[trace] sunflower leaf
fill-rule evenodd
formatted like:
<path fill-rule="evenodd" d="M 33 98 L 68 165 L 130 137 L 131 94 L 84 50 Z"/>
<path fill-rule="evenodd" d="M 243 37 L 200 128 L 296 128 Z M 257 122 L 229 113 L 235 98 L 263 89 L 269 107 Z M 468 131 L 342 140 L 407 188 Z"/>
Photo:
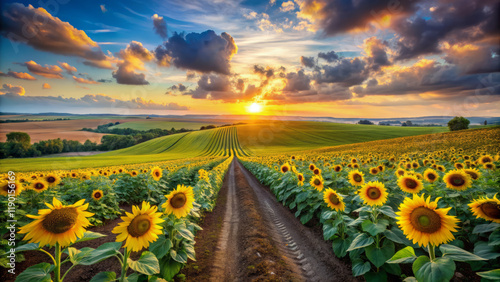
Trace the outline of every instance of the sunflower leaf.
<path fill-rule="evenodd" d="M 173 245 L 171 240 L 166 238 L 164 235 L 161 235 L 157 240 L 150 245 L 149 250 L 155 254 L 157 258 L 161 259 L 162 258 L 166 255 L 167 255 Z"/>
<path fill-rule="evenodd" d="M 194 234 L 193 236 L 192 232 L 185 228 L 180 228 L 182 229 L 178 229 L 178 234 L 182 236 L 184 238 L 190 241 L 193 241 L 194 239 Z"/>
<path fill-rule="evenodd" d="M 352 272 L 355 277 L 363 275 L 369 271 L 370 271 L 371 267 L 370 262 L 366 261 L 365 263 L 362 259 L 357 259 L 352 262 Z"/>
<path fill-rule="evenodd" d="M 370 233 L 373 236 L 375 236 L 380 233 L 384 232 L 389 224 L 389 221 L 384 219 L 380 219 L 377 223 L 374 223 L 368 219 L 364 221 L 363 220 L 362 227 L 363 231 Z"/>
<path fill-rule="evenodd" d="M 35 265 L 28 268 L 20 274 L 17 277 L 15 281 L 24 282 L 49 282 L 51 281 L 51 277 L 50 273 L 55 269 L 55 266 L 48 263 L 42 263 Z"/>
<path fill-rule="evenodd" d="M 117 273 L 109 271 L 111 272 L 101 272 L 94 276 L 90 281 L 91 282 L 107 282 L 116 281 L 116 274 Z"/>
<path fill-rule="evenodd" d="M 486 224 L 482 224 L 475 226 L 472 233 L 475 234 L 485 233 L 493 231 L 500 227 L 500 224 L 492 222 L 493 223 Z"/>
<path fill-rule="evenodd" d="M 91 240 L 107 236 L 107 235 L 102 234 L 95 232 L 90 231 L 86 231 L 83 235 L 83 237 L 78 239 L 78 240 L 74 242 L 77 243 Z"/>
<path fill-rule="evenodd" d="M 406 263 L 410 263 L 414 262 L 417 258 L 414 251 L 413 247 L 409 246 L 402 249 L 400 250 L 393 255 L 390 259 L 385 262 L 390 263 L 397 264 Z"/>
<path fill-rule="evenodd" d="M 20 252 L 34 250 L 36 250 L 40 248 L 39 243 L 28 243 L 30 244 L 25 244 L 15 249 L 16 254 L 18 252 Z"/>
<path fill-rule="evenodd" d="M 383 246 L 381 248 L 377 248 L 375 245 L 371 245 L 365 249 L 365 252 L 367 257 L 377 268 L 381 267 L 384 263 L 394 255 L 395 250 L 395 246 L 393 242 L 389 240 L 384 240 Z"/>
<path fill-rule="evenodd" d="M 488 271 L 482 272 L 475 273 L 478 275 L 486 279 L 495 280 L 499 280 L 500 278 L 500 269 L 496 269 Z"/>
<path fill-rule="evenodd" d="M 464 262 L 468 261 L 472 261 L 487 260 L 487 259 L 481 257 L 466 251 L 454 245 L 443 244 L 439 246 L 439 248 L 443 255 L 441 256 L 450 258 L 455 261 L 460 261 Z"/>
<path fill-rule="evenodd" d="M 349 252 L 354 250 L 366 247 L 374 243 L 374 239 L 366 234 L 367 233 L 360 233 L 353 241 L 349 247 L 347 251 Z"/>
<path fill-rule="evenodd" d="M 147 251 L 143 251 L 139 259 L 137 261 L 131 260 L 133 259 L 128 258 L 127 262 L 130 267 L 131 268 L 135 271 L 146 275 L 151 275 L 155 274 L 160 273 L 160 268 L 158 260 L 155 255 L 151 252 Z"/>
<path fill-rule="evenodd" d="M 426 256 L 420 256 L 413 264 L 412 268 L 414 273 L 417 280 L 423 282 L 446 282 L 450 281 L 453 276 L 455 272 L 456 266 L 454 262 L 450 259 L 445 257 L 437 258 L 432 261 Z"/>
<path fill-rule="evenodd" d="M 500 257 L 500 253 L 496 252 L 495 248 L 491 246 L 489 246 L 487 242 L 477 242 L 475 245 L 474 250 L 474 254 L 478 256 L 489 260 L 494 259 L 498 257 Z"/>
<path fill-rule="evenodd" d="M 82 259 L 79 264 L 84 265 L 91 265 L 111 257 L 119 253 L 119 250 L 122 244 L 121 242 L 107 242 L 109 243 L 105 243 L 90 253 L 90 255 Z"/>
<path fill-rule="evenodd" d="M 381 207 L 380 206 L 379 211 L 383 214 L 392 218 L 396 218 L 397 216 L 392 208 L 392 207 L 385 205 Z"/>

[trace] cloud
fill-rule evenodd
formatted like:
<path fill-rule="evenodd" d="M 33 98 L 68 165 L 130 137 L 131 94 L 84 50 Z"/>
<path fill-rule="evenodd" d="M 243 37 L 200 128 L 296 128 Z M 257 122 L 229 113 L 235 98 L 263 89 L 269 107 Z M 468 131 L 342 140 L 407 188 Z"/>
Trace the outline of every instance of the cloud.
<path fill-rule="evenodd" d="M 164 39 L 166 39 L 168 36 L 167 29 L 167 25 L 164 19 L 156 14 L 155 14 L 151 17 L 153 20 L 154 28 L 155 32 L 159 35 Z"/>
<path fill-rule="evenodd" d="M 107 10 L 104 4 L 102 4 L 101 6 L 100 4 L 100 8 L 103 13 L 107 12 Z"/>
<path fill-rule="evenodd" d="M 14 86 L 10 84 L 3 84 L 2 88 L 0 90 L 0 95 L 12 95 L 23 96 L 25 93 L 25 89 L 21 86 Z"/>
<path fill-rule="evenodd" d="M 300 59 L 302 65 L 309 68 L 313 68 L 315 66 L 315 62 L 314 57 L 307 57 L 301 56 Z"/>
<path fill-rule="evenodd" d="M 289 91 L 296 92 L 300 91 L 309 90 L 311 89 L 311 79 L 306 75 L 305 74 L 303 70 L 299 70 L 298 72 L 291 72 L 286 75 L 286 85 L 283 91 Z"/>
<path fill-rule="evenodd" d="M 288 2 L 283 2 L 280 8 L 281 13 L 282 12 L 286 12 L 291 11 L 295 9 L 295 5 L 293 1 L 286 1 Z"/>
<path fill-rule="evenodd" d="M 87 60 L 82 63 L 85 65 L 86 65 L 98 68 L 105 69 L 114 69 L 116 64 L 119 62 L 119 59 L 114 57 L 113 55 L 108 52 L 110 54 L 106 55 L 104 60 Z"/>
<path fill-rule="evenodd" d="M 498 36 L 499 29 L 497 20 L 499 16 L 500 5 L 499 1 L 461 0 L 455 1 L 440 1 L 439 5 L 430 10 L 430 17 L 403 18 L 393 21 L 391 27 L 399 34 L 399 40 L 397 43 L 397 60 L 403 60 L 415 58 L 422 55 L 441 53 L 440 45 L 444 41 L 450 40 L 452 44 L 465 41 L 476 41 L 484 39 L 491 36 Z M 498 46 L 498 39 L 496 39 L 495 45 Z"/>
<path fill-rule="evenodd" d="M 388 66 L 392 64 L 389 60 L 387 54 L 386 50 L 387 46 L 387 43 L 383 42 L 375 37 L 371 37 L 364 40 L 363 48 L 366 54 L 366 59 L 369 66 L 372 70 L 377 71 L 383 66 Z"/>
<path fill-rule="evenodd" d="M 0 95 L 1 112 L 10 109 L 17 111 L 31 107 L 43 108 L 48 111 L 51 110 L 71 107 L 74 108 L 107 108 L 112 109 L 114 108 L 129 109 L 162 110 L 188 110 L 188 107 L 180 105 L 176 103 L 158 103 L 151 100 L 146 100 L 140 97 L 129 100 L 122 100 L 113 98 L 103 94 L 89 94 L 79 98 L 70 98 L 47 96 L 22 96 L 16 93 L 2 91 L 4 95 Z M 24 90 L 21 86 L 22 92 L 24 95 Z M 7 88 L 5 84 L 3 88 Z"/>
<path fill-rule="evenodd" d="M 39 8 L 35 9 L 32 5 L 25 6 L 18 3 L 13 3 L 6 8 L 2 14 L 2 21 L 3 25 L 1 34 L 12 41 L 24 43 L 36 49 L 64 55 L 76 56 L 92 60 L 101 60 L 105 59 L 104 54 L 96 42 L 89 38 L 84 31 L 79 30 L 75 28 L 67 22 L 63 22 L 59 18 L 54 17 L 43 8 Z"/>
<path fill-rule="evenodd" d="M 500 72 L 500 47 L 496 46 L 468 44 L 457 44 L 451 45 L 446 43 L 444 46 L 445 54 L 444 59 L 447 63 L 456 65 L 460 70 L 464 74 L 487 73 L 492 72 Z"/>
<path fill-rule="evenodd" d="M 72 73 L 77 72 L 77 68 L 68 64 L 68 63 L 63 62 L 59 62 L 59 65 L 64 69 L 65 69 L 68 74 L 74 74 Z"/>
<path fill-rule="evenodd" d="M 174 94 L 174 92 L 184 93 L 187 89 L 187 87 L 181 83 L 178 84 L 175 84 L 168 88 L 170 90 L 165 93 L 165 94 L 170 95 Z"/>
<path fill-rule="evenodd" d="M 340 59 L 339 55 L 334 51 L 330 51 L 326 53 L 322 52 L 318 53 L 318 58 L 324 59 L 325 60 L 329 63 L 335 62 L 336 61 Z"/>
<path fill-rule="evenodd" d="M 10 71 L 7 73 L 0 72 L 0 77 L 11 77 L 19 79 L 30 80 L 37 80 L 36 78 L 32 76 L 29 73 L 19 72 Z"/>
<path fill-rule="evenodd" d="M 343 59 L 339 60 L 338 64 L 333 66 L 327 65 L 322 66 L 320 70 L 315 74 L 314 79 L 319 83 L 338 83 L 344 86 L 349 86 L 361 84 L 365 80 L 369 77 L 369 73 L 366 69 L 366 63 L 363 59 L 357 58 L 352 59 Z"/>
<path fill-rule="evenodd" d="M 75 76 L 72 76 L 75 81 L 79 83 L 86 84 L 98 84 L 100 83 L 91 79 L 80 78 Z"/>
<path fill-rule="evenodd" d="M 117 64 L 118 68 L 117 70 L 113 71 L 112 76 L 116 79 L 117 83 L 121 84 L 136 85 L 144 85 L 149 83 L 145 78 L 145 74 L 141 73 L 137 73 L 136 70 L 144 70 L 144 62 L 149 62 L 154 58 L 154 54 L 152 53 L 144 47 L 143 47 L 142 43 L 136 41 L 132 41 L 126 48 L 127 49 L 120 50 L 117 56 L 123 60 Z"/>
<path fill-rule="evenodd" d="M 63 79 L 62 73 L 61 75 L 62 70 L 59 66 L 55 65 L 48 65 L 42 66 L 31 60 L 20 65 L 22 65 L 26 66 L 29 71 L 34 74 L 42 76 L 48 78 Z"/>
<path fill-rule="evenodd" d="M 326 35 L 331 36 L 343 33 L 365 30 L 378 26 L 386 26 L 385 21 L 390 20 L 391 17 L 398 17 L 412 13 L 416 11 L 416 4 L 420 0 L 412 1 L 405 1 L 383 0 L 376 1 L 370 0 L 305 0 L 300 2 L 300 10 L 296 16 L 311 22 L 323 31 Z"/>
<path fill-rule="evenodd" d="M 157 47 L 155 51 L 156 58 L 159 65 L 166 66 L 172 64 L 176 67 L 181 69 L 197 71 L 203 73 L 213 72 L 226 75 L 230 74 L 230 61 L 238 49 L 234 40 L 228 33 L 223 32 L 220 36 L 211 30 L 200 33 L 190 33 L 186 35 L 175 33 L 164 44 Z"/>
<path fill-rule="evenodd" d="M 51 89 L 52 88 L 50 84 L 46 83 L 43 83 L 42 88 L 43 89 Z"/>

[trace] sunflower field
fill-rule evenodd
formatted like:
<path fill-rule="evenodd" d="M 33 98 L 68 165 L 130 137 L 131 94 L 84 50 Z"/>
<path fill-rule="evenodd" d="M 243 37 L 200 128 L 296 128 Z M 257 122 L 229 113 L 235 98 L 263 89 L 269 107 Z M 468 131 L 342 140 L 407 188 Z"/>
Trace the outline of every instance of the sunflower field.
<path fill-rule="evenodd" d="M 488 129 L 409 137 L 338 146 L 325 149 L 289 154 L 248 157 L 242 159 L 243 163 L 263 184 L 267 185 L 282 204 L 290 209 L 303 224 L 313 226 L 319 223 L 322 227 L 324 239 L 331 241 L 335 255 L 351 263 L 353 276 L 362 276 L 368 281 L 450 281 L 457 272 L 474 272 L 486 281 L 500 279 L 500 197 L 500 173 L 497 168 L 500 164 L 500 129 Z"/>
<path fill-rule="evenodd" d="M 208 157 L 151 163 L 86 169 L 50 171 L 34 171 L 14 175 L 2 174 L 0 186 L 0 204 L 4 210 L 15 210 L 15 218 L 20 229 L 13 241 L 25 243 L 15 245 L 15 262 L 5 255 L 12 250 L 8 239 L 2 239 L 0 254 L 0 264 L 4 267 L 24 260 L 23 252 L 38 250 L 50 257 L 52 263 L 40 263 L 29 267 L 17 276 L 16 281 L 63 281 L 68 273 L 75 267 L 95 264 L 108 259 L 114 259 L 121 267 L 121 273 L 105 272 L 96 274 L 91 281 L 142 281 L 160 279 L 171 280 L 190 259 L 195 260 L 194 239 L 196 231 L 201 229 L 197 224 L 203 213 L 212 211 L 226 172 L 233 157 L 212 156 Z M 116 235 L 116 242 L 107 242 L 94 249 L 87 247 L 78 249 L 72 246 L 77 243 L 104 237 L 105 235 L 86 230 L 91 226 L 105 225 L 121 216 L 121 222 L 111 230 Z M 9 213 L 2 213 L 0 231 L 1 238 L 9 238 Z M 129 212 L 125 212 L 121 207 L 127 204 L 134 204 Z M 72 265 L 63 274 L 60 270 L 63 264 Z M 138 259 L 130 259 L 131 252 L 140 252 Z M 11 199 L 16 199 L 13 207 Z"/>

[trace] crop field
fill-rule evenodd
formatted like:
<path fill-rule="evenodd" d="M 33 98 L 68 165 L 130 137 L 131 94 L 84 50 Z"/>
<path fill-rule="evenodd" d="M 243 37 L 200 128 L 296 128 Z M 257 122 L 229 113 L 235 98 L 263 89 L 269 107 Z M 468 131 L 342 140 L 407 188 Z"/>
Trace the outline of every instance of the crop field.
<path fill-rule="evenodd" d="M 179 129 L 183 128 L 197 130 L 201 128 L 199 127 L 210 125 L 216 125 L 216 126 L 228 123 L 227 121 L 217 120 L 209 120 L 187 119 L 159 118 L 154 118 L 152 119 L 144 119 L 133 121 L 129 121 L 110 127 L 110 129 L 117 128 L 129 128 L 139 130 L 146 130 L 159 128 L 162 129 L 166 129 L 170 130 L 172 128 Z"/>
<path fill-rule="evenodd" d="M 15 281 L 32 281 L 63 277 L 67 281 L 112 281 L 127 269 L 131 269 L 130 279 L 162 278 L 168 281 L 183 279 L 190 281 L 221 280 L 238 280 L 253 277 L 266 281 L 273 279 L 273 273 L 280 273 L 284 280 L 328 280 L 335 274 L 343 280 L 395 281 L 410 277 L 408 281 L 449 281 L 458 272 L 469 279 L 497 277 L 500 266 L 500 201 L 497 197 L 500 185 L 500 146 L 500 127 L 490 127 L 451 132 L 442 127 L 404 128 L 311 122 L 283 122 L 257 121 L 252 123 L 170 135 L 153 139 L 134 146 L 93 156 L 19 159 L 1 160 L 3 174 L 2 195 L 9 196 L 9 183 L 14 183 L 19 229 L 16 261 L 20 270 Z M 64 229 L 73 212 L 60 216 L 59 210 L 74 210 L 76 228 Z M 258 252 L 242 252 L 239 260 L 226 260 L 237 251 L 249 249 Z M 59 220 L 61 216 L 61 230 L 47 225 L 48 220 Z M 7 266 L 11 259 L 0 256 L 0 264 Z M 8 211 L 8 196 L 0 203 Z M 2 213 L 2 222 L 6 225 L 8 213 Z M 63 236 L 46 236 L 52 232 Z M 3 234 L 9 233 L 4 225 Z"/>

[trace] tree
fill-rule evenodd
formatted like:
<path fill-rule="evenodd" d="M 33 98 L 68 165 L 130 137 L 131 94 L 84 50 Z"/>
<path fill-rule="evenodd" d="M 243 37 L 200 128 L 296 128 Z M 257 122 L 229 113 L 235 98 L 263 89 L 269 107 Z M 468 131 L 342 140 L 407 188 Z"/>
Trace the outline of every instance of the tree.
<path fill-rule="evenodd" d="M 375 124 L 374 123 L 368 120 L 361 120 L 357 123 L 360 124 L 371 125 Z"/>
<path fill-rule="evenodd" d="M 29 147 L 31 140 L 30 135 L 24 132 L 11 132 L 6 135 L 7 137 L 7 142 L 18 142 L 22 144 L 27 147 Z"/>
<path fill-rule="evenodd" d="M 465 118 L 460 116 L 461 117 L 456 116 L 448 122 L 448 126 L 450 130 L 450 131 L 454 131 L 459 130 L 468 129 L 470 122 L 469 120 Z"/>
<path fill-rule="evenodd" d="M 484 125 L 487 125 L 487 120 L 485 120 L 484 123 Z"/>

